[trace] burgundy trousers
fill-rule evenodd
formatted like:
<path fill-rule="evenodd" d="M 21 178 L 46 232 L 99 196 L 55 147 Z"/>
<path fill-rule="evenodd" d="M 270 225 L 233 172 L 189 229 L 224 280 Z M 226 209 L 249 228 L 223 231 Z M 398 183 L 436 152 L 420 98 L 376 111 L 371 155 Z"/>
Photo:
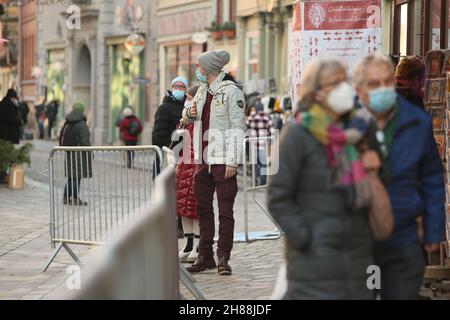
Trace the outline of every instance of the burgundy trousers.
<path fill-rule="evenodd" d="M 217 195 L 219 214 L 219 234 L 217 256 L 229 259 L 233 245 L 234 227 L 233 206 L 238 189 L 236 175 L 225 180 L 225 165 L 211 165 L 211 169 L 209 173 L 209 165 L 197 165 L 195 176 L 195 182 L 194 186 L 196 202 L 196 207 L 199 218 L 200 235 L 199 250 L 199 258 L 210 260 L 214 257 L 213 246 L 214 242 L 215 228 L 214 210 L 213 205 L 214 191 Z"/>

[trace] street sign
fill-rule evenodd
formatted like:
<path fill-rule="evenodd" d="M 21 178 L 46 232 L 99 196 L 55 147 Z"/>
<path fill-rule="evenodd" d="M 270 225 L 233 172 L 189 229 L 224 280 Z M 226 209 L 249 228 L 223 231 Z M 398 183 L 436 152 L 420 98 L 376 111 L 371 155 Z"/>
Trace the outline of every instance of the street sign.
<path fill-rule="evenodd" d="M 145 46 L 145 40 L 143 36 L 137 33 L 131 33 L 126 40 L 125 45 L 126 49 L 131 53 L 136 54 L 140 53 L 144 48 Z"/>
<path fill-rule="evenodd" d="M 133 78 L 133 83 L 142 85 L 146 85 L 151 81 L 147 78 L 144 78 L 137 77 Z"/>
<path fill-rule="evenodd" d="M 192 35 L 192 41 L 197 44 L 202 44 L 206 43 L 208 38 L 208 34 L 204 32 L 197 32 Z"/>

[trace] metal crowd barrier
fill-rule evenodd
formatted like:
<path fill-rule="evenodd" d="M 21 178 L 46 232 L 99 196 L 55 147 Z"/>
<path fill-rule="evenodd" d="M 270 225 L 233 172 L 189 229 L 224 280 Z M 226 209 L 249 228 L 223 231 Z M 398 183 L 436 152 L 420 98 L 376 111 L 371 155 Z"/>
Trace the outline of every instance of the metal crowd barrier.
<path fill-rule="evenodd" d="M 180 279 L 188 290 L 192 293 L 195 298 L 201 300 L 205 300 L 205 298 L 201 291 L 195 286 L 195 280 L 190 273 L 186 269 L 183 264 L 179 263 Z M 164 146 L 162 149 L 163 155 L 163 162 L 164 166 L 175 169 L 177 162 L 174 152 L 169 148 Z M 174 202 L 176 203 L 176 188 L 174 187 L 175 194 L 175 198 Z"/>
<path fill-rule="evenodd" d="M 265 205 L 256 198 L 257 191 L 262 190 L 267 190 L 270 176 L 274 174 L 277 169 L 278 163 L 278 136 L 272 134 L 271 136 L 253 137 L 248 137 L 243 140 L 243 174 L 244 184 L 243 188 L 244 196 L 244 224 L 245 230 L 244 234 L 240 233 L 235 233 L 234 238 L 236 242 L 243 241 L 247 242 L 257 240 L 272 240 L 280 238 L 282 234 L 281 228 L 272 217 Z M 248 204 L 249 206 L 249 193 L 251 193 L 253 200 L 274 225 L 276 230 L 270 231 L 249 231 Z M 265 153 L 261 156 L 260 162 L 267 167 L 261 169 L 266 176 L 266 183 L 261 185 L 256 185 L 256 165 L 258 162 L 258 152 L 261 148 Z M 248 180 L 248 171 L 250 168 L 250 184 Z M 248 146 L 248 159 L 247 156 L 247 144 Z M 273 156 L 269 156 L 270 152 Z"/>
<path fill-rule="evenodd" d="M 145 205 L 141 214 L 135 215 L 132 219 L 117 236 L 112 243 L 98 260 L 93 263 L 95 267 L 81 284 L 81 291 L 73 298 L 78 299 L 179 299 L 179 277 L 184 277 L 179 272 L 177 236 L 176 226 L 174 222 L 176 215 L 175 175 L 173 166 L 162 171 L 156 179 L 155 189 L 151 199 Z"/>
<path fill-rule="evenodd" d="M 52 149 L 49 158 L 50 208 L 50 228 L 51 246 L 56 249 L 43 269 L 44 273 L 63 247 L 79 265 L 80 261 L 68 244 L 91 245 L 99 245 L 108 243 L 119 227 L 123 224 L 149 200 L 154 188 L 154 178 L 158 169 L 156 157 L 162 160 L 162 151 L 156 146 L 128 146 L 124 147 L 110 146 L 95 146 L 91 147 L 56 147 Z"/>

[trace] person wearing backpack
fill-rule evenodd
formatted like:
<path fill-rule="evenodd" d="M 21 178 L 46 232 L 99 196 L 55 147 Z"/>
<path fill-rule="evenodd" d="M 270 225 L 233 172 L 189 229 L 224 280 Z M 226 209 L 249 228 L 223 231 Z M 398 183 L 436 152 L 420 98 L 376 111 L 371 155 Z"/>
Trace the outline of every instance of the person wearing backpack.
<path fill-rule="evenodd" d="M 124 117 L 120 124 L 120 132 L 124 142 L 125 146 L 137 146 L 138 138 L 143 129 L 141 125 L 140 120 L 133 114 L 133 110 L 129 107 L 128 107 L 123 110 L 123 115 Z M 134 151 L 127 151 L 127 168 L 131 168 L 133 160 L 134 155 Z"/>
<path fill-rule="evenodd" d="M 65 174 L 67 178 L 67 182 L 65 188 L 63 201 L 64 205 L 87 206 L 87 203 L 79 198 L 79 191 L 82 178 L 92 178 L 92 156 L 91 152 L 80 151 L 68 151 L 66 155 L 67 156 L 65 164 Z M 60 146 L 90 146 L 90 132 L 86 122 L 86 116 L 84 115 L 85 107 L 83 103 L 79 102 L 75 102 L 70 113 L 65 116 L 65 123 L 60 133 L 60 138 L 59 142 Z"/>

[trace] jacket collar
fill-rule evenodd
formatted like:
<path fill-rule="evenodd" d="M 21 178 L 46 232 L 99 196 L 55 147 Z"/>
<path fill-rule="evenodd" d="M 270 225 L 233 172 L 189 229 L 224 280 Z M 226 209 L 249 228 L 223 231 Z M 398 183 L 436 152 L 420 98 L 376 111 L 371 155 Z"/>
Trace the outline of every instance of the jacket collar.
<path fill-rule="evenodd" d="M 207 85 L 207 89 L 209 93 L 213 95 L 217 92 L 220 87 L 223 80 L 225 76 L 226 75 L 224 71 L 222 71 L 213 82 L 209 85 Z"/>
<path fill-rule="evenodd" d="M 398 98 L 397 113 L 398 111 L 397 126 L 397 131 L 406 127 L 412 126 L 416 125 L 420 123 L 420 116 L 417 112 L 423 112 L 413 105 L 400 95 Z"/>

